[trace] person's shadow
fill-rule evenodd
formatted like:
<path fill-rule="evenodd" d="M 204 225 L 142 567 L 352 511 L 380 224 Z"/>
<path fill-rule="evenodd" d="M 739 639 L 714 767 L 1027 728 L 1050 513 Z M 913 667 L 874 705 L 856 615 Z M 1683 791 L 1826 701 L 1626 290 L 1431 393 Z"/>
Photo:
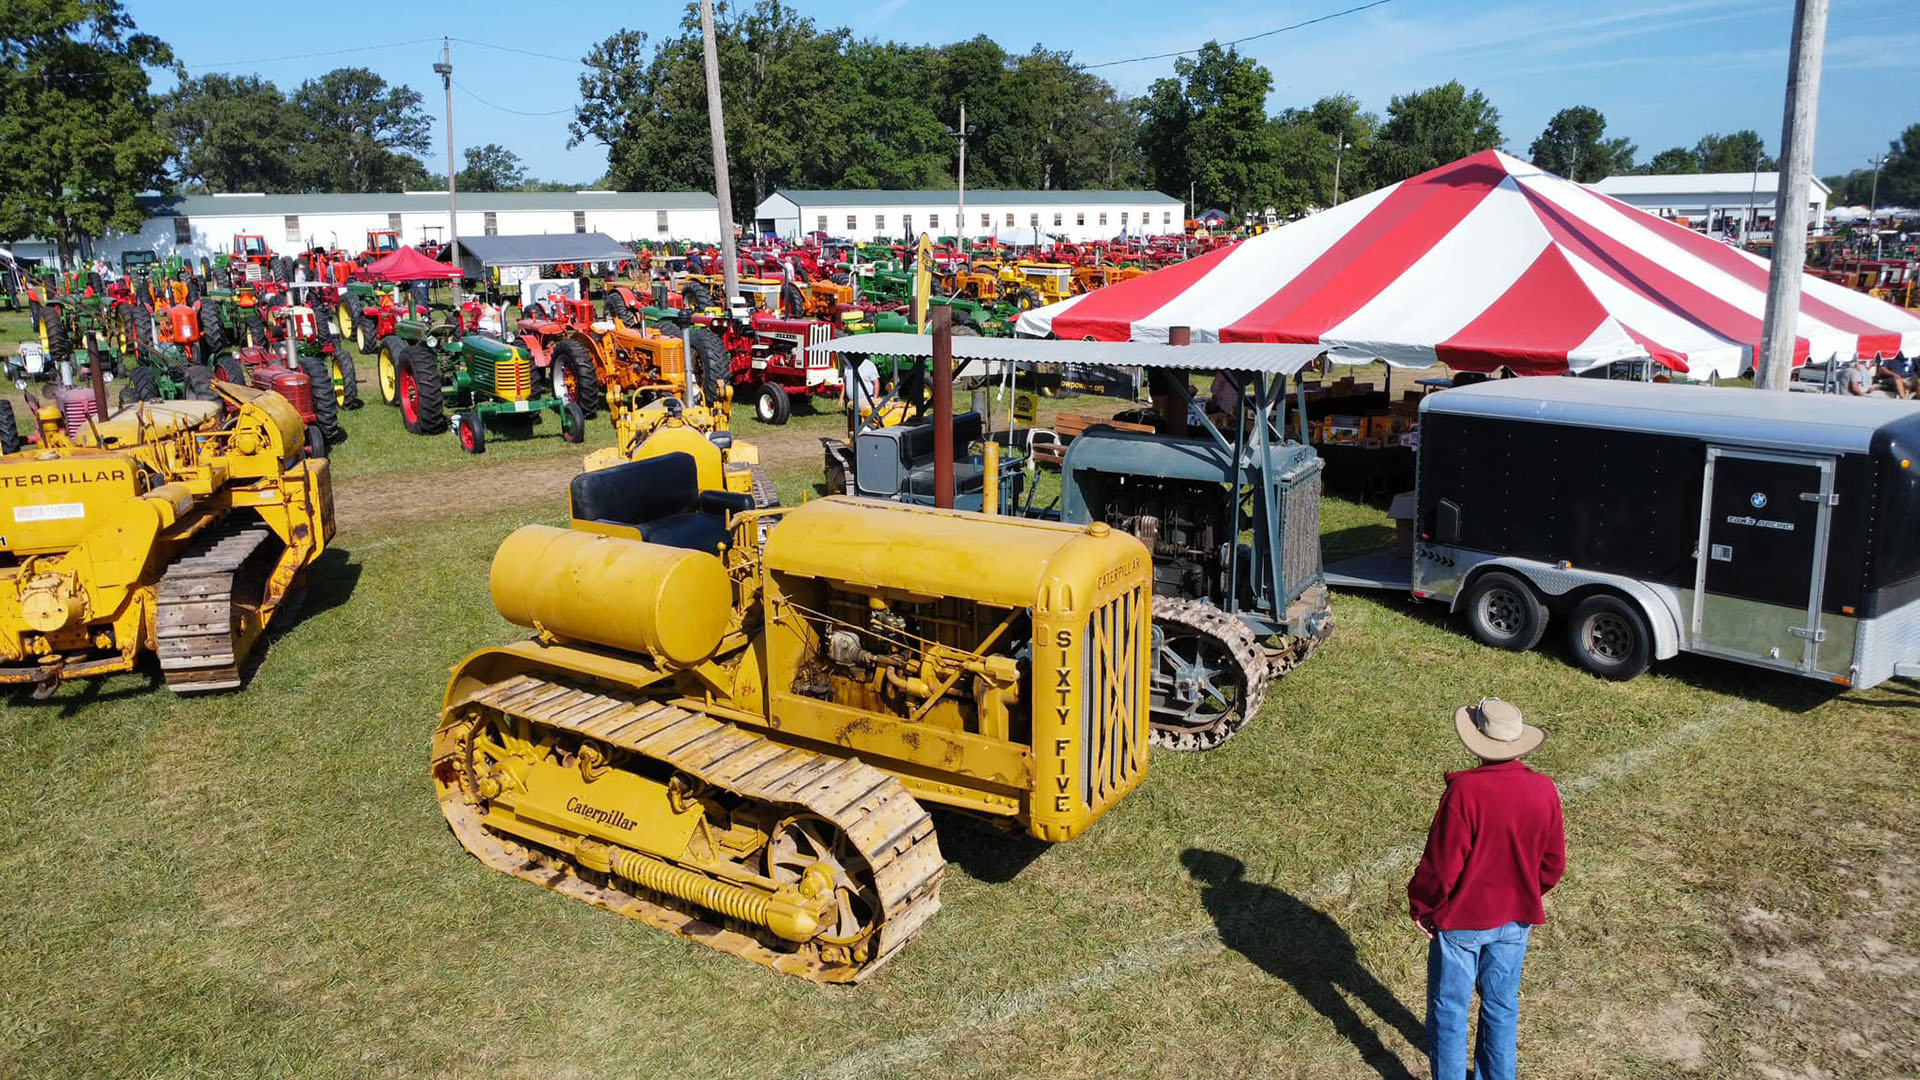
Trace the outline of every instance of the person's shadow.
<path fill-rule="evenodd" d="M 1414 1073 L 1388 1048 L 1341 994 L 1343 990 L 1363 1003 L 1379 1020 L 1399 1031 L 1418 1051 L 1426 1050 L 1424 1024 L 1361 964 L 1349 935 L 1329 916 L 1279 888 L 1245 880 L 1245 864 L 1237 857 L 1190 847 L 1180 857 L 1192 877 L 1205 886 L 1202 899 L 1223 943 L 1289 985 L 1357 1049 L 1365 1063 L 1387 1080 L 1414 1080 Z"/>

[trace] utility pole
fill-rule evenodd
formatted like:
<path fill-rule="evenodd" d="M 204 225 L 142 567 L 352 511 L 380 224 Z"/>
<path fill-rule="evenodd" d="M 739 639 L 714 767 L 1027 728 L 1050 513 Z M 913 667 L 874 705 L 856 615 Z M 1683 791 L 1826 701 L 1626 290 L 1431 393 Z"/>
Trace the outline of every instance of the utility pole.
<path fill-rule="evenodd" d="M 443 39 L 443 62 L 434 65 L 434 71 L 442 77 L 446 103 L 446 134 L 448 165 L 447 186 L 449 201 L 450 264 L 456 271 L 461 267 L 458 236 L 455 155 L 452 120 L 450 41 Z M 456 284 L 454 303 L 458 304 L 458 288 Z"/>
<path fill-rule="evenodd" d="M 960 103 L 959 123 L 957 128 L 951 127 L 947 129 L 949 135 L 957 137 L 959 141 L 957 196 L 957 211 L 956 244 L 958 250 L 963 257 L 966 251 L 965 230 L 965 177 L 967 142 L 974 129 L 966 123 L 966 106 L 963 99 Z"/>
<path fill-rule="evenodd" d="M 1340 201 L 1339 196 L 1341 181 L 1341 167 L 1343 155 L 1345 151 L 1352 148 L 1352 144 L 1342 139 L 1334 143 L 1331 148 L 1336 152 L 1336 168 L 1331 205 L 1338 205 Z"/>
<path fill-rule="evenodd" d="M 700 0 L 700 13 L 716 191 L 720 222 L 725 294 L 724 305 L 730 313 L 734 299 L 739 296 L 739 286 L 723 111 L 712 0 Z"/>
<path fill-rule="evenodd" d="M 1774 230 L 1762 349 L 1756 372 L 1756 387 L 1769 390 L 1787 391 L 1794 358 L 1805 252 L 1812 157 L 1828 0 L 1796 0 L 1794 34 L 1790 55 Z"/>
<path fill-rule="evenodd" d="M 1880 172 L 1887 159 L 1885 155 L 1877 155 L 1869 160 L 1874 169 L 1867 223 L 1875 241 L 1875 257 L 1879 258 L 1881 245 L 1879 232 L 1875 219 L 1877 211 L 1877 188 Z"/>

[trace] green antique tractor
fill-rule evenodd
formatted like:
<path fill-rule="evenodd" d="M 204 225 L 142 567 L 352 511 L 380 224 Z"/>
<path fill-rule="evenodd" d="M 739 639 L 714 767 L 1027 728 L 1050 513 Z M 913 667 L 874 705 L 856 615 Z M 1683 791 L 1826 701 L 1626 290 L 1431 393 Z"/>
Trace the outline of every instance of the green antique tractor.
<path fill-rule="evenodd" d="M 580 404 L 551 395 L 552 379 L 537 369 L 532 353 L 526 347 L 478 332 L 462 332 L 456 324 L 410 318 L 397 320 L 393 337 L 403 343 L 388 402 L 400 408 L 407 430 L 416 434 L 434 434 L 451 427 L 465 452 L 484 453 L 489 421 L 500 427 L 527 429 L 542 412 L 558 413 L 563 440 L 575 443 L 585 441 L 586 419 Z M 383 398 L 390 391 L 384 377 L 381 382 Z"/>

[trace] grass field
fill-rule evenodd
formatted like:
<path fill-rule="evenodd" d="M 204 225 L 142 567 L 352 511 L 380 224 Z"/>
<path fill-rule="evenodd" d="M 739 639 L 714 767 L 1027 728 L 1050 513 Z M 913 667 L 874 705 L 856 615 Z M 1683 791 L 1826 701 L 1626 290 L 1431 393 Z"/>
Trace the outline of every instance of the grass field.
<path fill-rule="evenodd" d="M 449 438 L 413 439 L 383 405 L 349 416 L 352 439 L 335 458 L 344 529 L 313 575 L 306 610 L 279 634 L 245 692 L 182 701 L 140 675 L 69 687 L 45 703 L 9 698 L 0 714 L 0 1032 L 0 1076 L 1360 1077 L 1425 1075 L 1417 1046 L 1425 945 L 1406 920 L 1403 890 L 1446 770 L 1467 764 L 1450 728 L 1452 706 L 1488 693 L 1515 701 L 1553 734 L 1535 762 L 1559 780 L 1568 811 L 1570 870 L 1533 942 L 1523 997 L 1522 1057 L 1528 1077 L 1885 1077 L 1920 1073 L 1920 930 L 1915 692 L 1898 686 L 1836 696 L 1820 686 L 1707 661 L 1677 660 L 1628 685 L 1586 677 L 1555 650 L 1518 657 L 1481 648 L 1440 614 L 1399 600 L 1338 595 L 1334 640 L 1272 690 L 1263 716 L 1218 752 L 1156 758 L 1142 787 L 1077 842 L 1043 851 L 943 819 L 944 911 L 878 975 L 858 988 L 823 989 L 784 979 L 485 869 L 452 839 L 434 803 L 426 755 L 448 667 L 472 649 L 518 637 L 487 601 L 486 566 L 498 541 L 520 523 L 564 518 L 564 478 L 580 451 L 544 434 L 466 460 Z M 768 433 L 745 420 L 790 501 L 819 476 L 818 436 L 839 430 L 829 414 Z M 1351 546 L 1388 531 L 1379 508 L 1329 499 L 1322 528 Z"/>

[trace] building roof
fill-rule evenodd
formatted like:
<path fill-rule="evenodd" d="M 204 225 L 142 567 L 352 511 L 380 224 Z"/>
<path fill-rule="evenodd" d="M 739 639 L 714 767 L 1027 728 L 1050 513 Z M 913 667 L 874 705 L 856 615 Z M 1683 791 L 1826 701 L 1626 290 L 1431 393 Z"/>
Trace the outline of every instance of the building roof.
<path fill-rule="evenodd" d="M 443 191 L 334 194 L 239 194 L 142 196 L 140 203 L 149 216 L 216 216 L 246 214 L 306 214 L 408 212 L 420 213 L 445 212 L 448 198 Z M 461 211 L 614 210 L 717 210 L 713 194 L 700 192 L 625 192 L 580 190 L 559 192 L 524 192 L 458 193 L 458 201 Z"/>
<path fill-rule="evenodd" d="M 1723 194 L 1728 193 L 1754 193 L 1770 195 L 1777 193 L 1780 175 L 1777 171 L 1752 173 L 1714 173 L 1610 176 L 1589 186 L 1603 193 L 1618 197 Z M 1831 192 L 1831 188 L 1816 177 L 1811 177 L 1811 195 L 1823 198 Z"/>
<path fill-rule="evenodd" d="M 1137 205 L 1143 202 L 1180 205 L 1180 200 L 1156 191 L 1134 190 L 1023 190 L 969 189 L 965 194 L 966 204 L 976 206 L 1104 204 L 1119 205 Z M 776 189 L 776 195 L 785 197 L 797 205 L 810 207 L 927 204 L 949 205 L 957 199 L 957 192 L 952 189 L 908 189 L 898 190 L 864 189 L 824 190 Z"/>
<path fill-rule="evenodd" d="M 561 263 L 619 262 L 632 257 L 632 251 L 602 232 L 578 234 L 569 233 L 530 235 L 466 237 L 461 239 L 463 263 L 476 267 L 533 265 Z"/>

